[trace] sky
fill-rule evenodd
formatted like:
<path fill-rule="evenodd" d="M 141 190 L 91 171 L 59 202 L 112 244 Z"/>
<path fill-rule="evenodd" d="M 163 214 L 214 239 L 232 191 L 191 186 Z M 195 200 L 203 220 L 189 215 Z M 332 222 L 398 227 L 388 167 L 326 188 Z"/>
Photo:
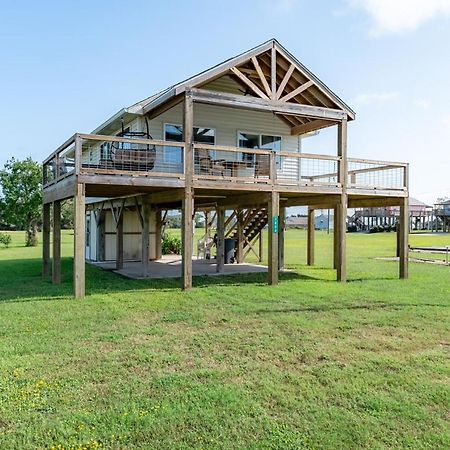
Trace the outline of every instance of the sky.
<path fill-rule="evenodd" d="M 292 0 L 164 1 L 138 0 L 130 1 L 102 0 L 52 1 L 0 0 L 0 129 L 1 135 L 0 166 L 11 157 L 24 158 L 28 156 L 40 161 L 75 132 L 89 132 L 120 109 L 273 37 L 283 45 L 356 111 L 356 120 L 349 124 L 348 149 L 349 156 L 410 162 L 410 195 L 429 203 L 442 196 L 450 196 L 450 0 Z M 305 150 L 328 154 L 336 154 L 335 132 L 328 130 L 307 142 Z"/>

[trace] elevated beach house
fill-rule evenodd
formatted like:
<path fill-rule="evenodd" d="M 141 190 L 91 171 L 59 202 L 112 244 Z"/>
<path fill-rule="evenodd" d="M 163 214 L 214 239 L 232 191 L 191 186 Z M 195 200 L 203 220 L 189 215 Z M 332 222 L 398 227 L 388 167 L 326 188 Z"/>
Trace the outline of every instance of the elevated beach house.
<path fill-rule="evenodd" d="M 74 288 L 76 298 L 85 295 L 85 260 L 99 261 L 110 260 L 120 269 L 128 261 L 139 261 L 143 276 L 147 275 L 152 261 L 161 258 L 162 211 L 181 209 L 182 261 L 180 266 L 181 288 L 192 287 L 193 222 L 194 212 L 205 212 L 216 217 L 215 262 L 218 273 L 225 269 L 225 236 L 233 236 L 236 242 L 235 259 L 241 264 L 247 252 L 254 250 L 263 228 L 268 228 L 268 284 L 276 284 L 283 262 L 285 208 L 291 206 L 309 206 L 308 263 L 314 264 L 314 209 L 334 209 L 334 263 L 338 281 L 346 281 L 346 230 L 347 208 L 400 206 L 400 277 L 407 277 L 408 217 L 408 164 L 353 158 L 347 156 L 347 123 L 355 118 L 353 110 L 281 45 L 273 39 L 152 96 L 121 110 L 89 134 L 75 133 L 43 162 L 43 274 L 52 276 L 54 283 L 60 282 L 60 201 L 74 198 Z M 314 132 L 326 127 L 336 128 L 336 148 L 323 149 L 326 154 L 310 154 L 302 152 L 302 138 L 307 135 L 314 140 Z M 53 215 L 53 248 L 50 256 L 51 211 Z"/>

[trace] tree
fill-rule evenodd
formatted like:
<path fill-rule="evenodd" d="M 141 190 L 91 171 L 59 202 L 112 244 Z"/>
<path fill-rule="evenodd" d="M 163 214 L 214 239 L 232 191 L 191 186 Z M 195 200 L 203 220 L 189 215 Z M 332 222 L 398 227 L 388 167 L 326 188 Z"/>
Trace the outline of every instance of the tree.
<path fill-rule="evenodd" d="M 26 231 L 26 246 L 33 246 L 37 245 L 37 227 L 41 214 L 42 195 L 41 176 L 41 166 L 29 157 L 22 161 L 13 158 L 4 164 L 4 169 L 0 171 L 0 184 L 2 192 L 0 199 L 2 221 Z"/>

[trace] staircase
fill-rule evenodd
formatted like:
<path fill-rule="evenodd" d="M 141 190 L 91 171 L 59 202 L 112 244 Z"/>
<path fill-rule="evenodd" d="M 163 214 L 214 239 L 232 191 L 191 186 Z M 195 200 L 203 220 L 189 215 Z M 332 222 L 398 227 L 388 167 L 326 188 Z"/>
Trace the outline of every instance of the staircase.
<path fill-rule="evenodd" d="M 253 208 L 241 212 L 242 229 L 243 239 L 242 245 L 244 250 L 248 249 L 245 253 L 246 255 L 249 251 L 253 251 L 258 256 L 253 248 L 254 242 L 268 222 L 267 208 Z M 236 248 L 238 245 L 238 214 L 236 210 L 228 220 L 228 226 L 225 233 L 225 237 L 230 237 L 236 240 Z"/>

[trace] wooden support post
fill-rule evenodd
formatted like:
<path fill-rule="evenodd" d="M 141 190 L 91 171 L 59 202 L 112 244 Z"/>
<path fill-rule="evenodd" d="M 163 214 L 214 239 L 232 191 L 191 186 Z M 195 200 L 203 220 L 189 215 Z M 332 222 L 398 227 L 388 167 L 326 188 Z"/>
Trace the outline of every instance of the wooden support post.
<path fill-rule="evenodd" d="M 43 249 L 42 274 L 45 278 L 50 275 L 50 203 L 44 203 L 43 206 Z"/>
<path fill-rule="evenodd" d="M 116 231 L 116 270 L 119 270 L 123 268 L 123 215 L 123 211 L 120 211 L 119 214 L 117 226 Z"/>
<path fill-rule="evenodd" d="M 408 248 L 409 240 L 409 198 L 404 198 L 400 207 L 399 230 L 400 228 L 399 237 L 400 250 L 399 255 L 399 275 L 401 279 L 408 279 L 408 260 L 409 246 Z"/>
<path fill-rule="evenodd" d="M 279 231 L 278 248 L 278 252 L 279 268 L 280 270 L 284 268 L 284 253 L 285 231 L 286 210 L 285 206 L 280 206 L 279 223 Z"/>
<path fill-rule="evenodd" d="M 263 258 L 263 231 L 262 229 L 259 233 L 259 262 L 262 262 Z"/>
<path fill-rule="evenodd" d="M 337 242 L 338 244 L 338 224 L 337 219 L 338 215 L 338 211 L 337 207 L 334 207 L 333 212 L 333 268 L 337 270 L 337 263 L 338 247 Z"/>
<path fill-rule="evenodd" d="M 400 221 L 398 221 L 396 225 L 396 257 L 400 257 L 401 236 L 400 231 Z"/>
<path fill-rule="evenodd" d="M 348 201 L 347 194 L 348 176 L 347 153 L 347 120 L 343 119 L 338 125 L 338 155 L 340 158 L 338 172 L 338 181 L 341 183 L 342 191 L 340 199 L 337 205 L 337 217 L 335 217 L 335 227 L 337 224 L 336 262 L 337 278 L 338 281 L 345 282 L 347 277 L 346 260 L 346 252 L 347 210 Z"/>
<path fill-rule="evenodd" d="M 84 298 L 85 294 L 85 215 L 85 185 L 83 184 L 77 183 L 75 188 L 74 205 L 74 296 L 78 299 Z"/>
<path fill-rule="evenodd" d="M 182 202 L 182 280 L 182 287 L 185 291 L 192 287 L 192 266 L 193 244 L 193 218 L 194 210 L 193 189 L 185 189 L 185 196 Z"/>
<path fill-rule="evenodd" d="M 217 248 L 216 271 L 221 274 L 224 270 L 225 250 L 225 245 L 224 241 L 225 237 L 225 208 L 221 207 L 217 207 Z"/>
<path fill-rule="evenodd" d="M 142 198 L 142 217 L 143 221 L 142 226 L 142 254 L 141 258 L 142 268 L 142 276 L 147 277 L 149 273 L 149 245 L 150 221 L 151 205 L 148 197 L 144 196 Z"/>
<path fill-rule="evenodd" d="M 186 90 L 184 103 L 183 130 L 185 144 L 184 157 L 185 190 L 182 202 L 182 289 L 187 290 L 192 287 L 192 266 L 193 244 L 193 226 L 194 204 L 193 175 L 194 164 L 193 135 L 193 121 L 194 107 L 192 93 L 190 90 Z"/>
<path fill-rule="evenodd" d="M 163 211 L 159 210 L 156 213 L 156 223 L 155 244 L 155 259 L 158 260 L 162 258 L 162 228 L 163 224 L 162 219 L 162 212 Z"/>
<path fill-rule="evenodd" d="M 278 252 L 279 224 L 279 192 L 272 191 L 269 198 L 268 207 L 269 243 L 268 248 L 268 284 L 273 285 L 278 284 L 278 271 L 279 269 Z"/>
<path fill-rule="evenodd" d="M 52 280 L 54 284 L 61 284 L 61 205 L 60 201 L 55 201 L 53 204 L 53 247 L 52 270 Z"/>
<path fill-rule="evenodd" d="M 315 227 L 315 212 L 313 208 L 308 208 L 308 216 L 307 227 L 308 225 L 307 234 L 307 265 L 312 266 L 314 265 L 315 247 L 314 249 Z"/>
<path fill-rule="evenodd" d="M 237 234 L 236 232 L 237 239 L 236 246 L 237 244 L 236 251 L 236 261 L 239 265 L 240 264 L 244 262 L 244 229 L 243 225 L 244 217 L 243 210 L 239 209 L 236 214 L 237 220 Z"/>

